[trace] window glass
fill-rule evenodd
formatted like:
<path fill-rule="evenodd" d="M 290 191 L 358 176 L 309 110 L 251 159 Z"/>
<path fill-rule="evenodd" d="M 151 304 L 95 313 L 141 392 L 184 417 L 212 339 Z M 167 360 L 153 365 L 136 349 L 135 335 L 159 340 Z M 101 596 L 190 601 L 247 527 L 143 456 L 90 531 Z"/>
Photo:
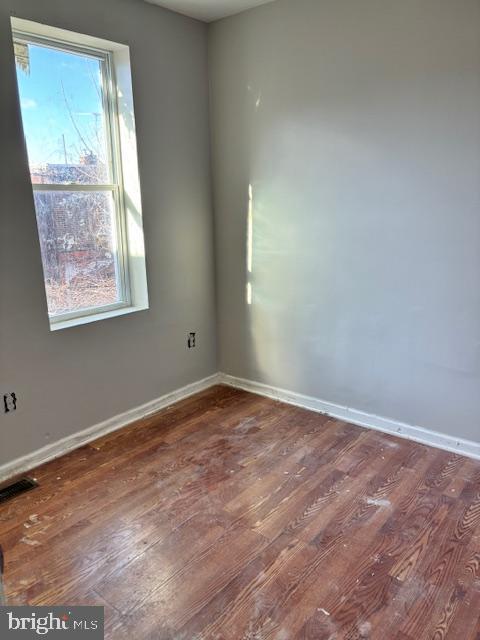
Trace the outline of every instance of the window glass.
<path fill-rule="evenodd" d="M 121 186 L 114 178 L 121 173 L 114 164 L 115 137 L 113 131 L 112 97 L 109 93 L 109 77 L 108 54 L 79 51 L 77 47 L 46 41 L 38 42 L 19 35 L 14 40 L 20 103 L 28 156 L 40 242 L 49 315 L 52 321 L 98 311 L 111 306 L 128 304 L 122 234 Z"/>
<path fill-rule="evenodd" d="M 114 222 L 112 194 L 106 192 L 36 191 L 34 195 L 49 312 L 51 316 L 67 313 L 72 311 L 114 304 L 120 302 L 116 260 L 116 232 Z"/>
<path fill-rule="evenodd" d="M 26 50 L 22 57 L 23 64 L 17 62 L 17 73 L 23 124 L 28 153 L 32 183 L 77 184 L 104 184 L 112 182 L 111 160 L 108 146 L 108 124 L 104 106 L 104 62 L 98 58 L 33 43 L 23 44 Z"/>

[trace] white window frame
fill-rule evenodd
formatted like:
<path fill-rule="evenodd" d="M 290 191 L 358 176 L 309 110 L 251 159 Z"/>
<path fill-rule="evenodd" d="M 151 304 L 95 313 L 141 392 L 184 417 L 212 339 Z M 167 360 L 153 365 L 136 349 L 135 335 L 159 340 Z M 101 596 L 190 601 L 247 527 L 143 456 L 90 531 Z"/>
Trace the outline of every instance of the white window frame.
<path fill-rule="evenodd" d="M 118 303 L 87 308 L 49 316 L 51 330 L 56 330 L 136 311 L 148 309 L 148 298 L 146 278 L 143 226 L 141 222 L 141 206 L 135 131 L 122 136 L 119 123 L 122 116 L 134 122 L 132 89 L 131 84 L 129 50 L 127 46 L 12 17 L 12 33 L 14 41 L 26 44 L 30 43 L 91 57 L 100 61 L 102 68 L 102 97 L 106 124 L 107 150 L 112 182 L 104 184 L 41 184 L 31 183 L 32 191 L 67 192 L 102 192 L 111 193 L 115 209 L 116 263 L 116 277 L 119 299 Z M 117 97 L 121 93 L 124 113 L 120 113 Z M 118 83 L 116 73 L 117 67 L 122 77 L 122 84 Z M 125 162 L 128 167 L 128 175 L 121 169 Z"/>

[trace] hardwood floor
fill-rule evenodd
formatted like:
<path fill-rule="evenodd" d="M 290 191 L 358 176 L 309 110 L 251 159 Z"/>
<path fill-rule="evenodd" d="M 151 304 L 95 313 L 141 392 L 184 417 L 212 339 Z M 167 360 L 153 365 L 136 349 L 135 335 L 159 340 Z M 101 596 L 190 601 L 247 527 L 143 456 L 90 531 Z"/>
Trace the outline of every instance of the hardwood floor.
<path fill-rule="evenodd" d="M 173 640 L 364 640 L 480 640 L 480 463 L 455 455 L 334 420 L 321 415 L 227 387 L 216 387 L 34 470 L 40 487 L 0 506 L 0 541 L 6 553 L 6 595 L 10 604 L 104 604 L 107 638 Z"/>

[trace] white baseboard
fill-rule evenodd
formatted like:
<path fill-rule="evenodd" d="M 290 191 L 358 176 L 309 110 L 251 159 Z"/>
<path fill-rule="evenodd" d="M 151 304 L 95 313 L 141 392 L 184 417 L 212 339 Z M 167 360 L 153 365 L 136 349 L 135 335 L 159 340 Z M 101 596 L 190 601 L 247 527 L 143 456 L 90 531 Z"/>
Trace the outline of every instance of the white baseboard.
<path fill-rule="evenodd" d="M 395 420 L 370 414 L 308 396 L 222 373 L 219 373 L 219 383 L 245 390 L 290 404 L 316 411 L 347 422 L 397 436 L 444 450 L 457 453 L 475 459 L 480 459 L 480 443 L 454 437 L 418 426 L 414 426 L 399 422 Z"/>
<path fill-rule="evenodd" d="M 100 423 L 50 444 L 38 450 L 0 466 L 0 482 L 25 472 L 69 452 L 98 438 L 128 425 L 133 422 L 153 414 L 170 405 L 217 384 L 224 384 L 278 400 L 286 403 L 316 411 L 347 422 L 404 438 L 476 459 L 480 459 L 480 443 L 454 437 L 417 426 L 408 425 L 395 420 L 374 415 L 304 395 L 222 373 L 217 373 L 162 396 L 141 406 L 134 408 Z"/>
<path fill-rule="evenodd" d="M 153 414 L 174 403 L 219 383 L 219 375 L 215 374 L 185 386 L 138 407 L 134 408 L 100 423 L 50 444 L 40 449 L 0 466 L 0 482 L 34 468 L 44 463 L 67 453 L 100 437 L 117 430 L 133 422 Z"/>

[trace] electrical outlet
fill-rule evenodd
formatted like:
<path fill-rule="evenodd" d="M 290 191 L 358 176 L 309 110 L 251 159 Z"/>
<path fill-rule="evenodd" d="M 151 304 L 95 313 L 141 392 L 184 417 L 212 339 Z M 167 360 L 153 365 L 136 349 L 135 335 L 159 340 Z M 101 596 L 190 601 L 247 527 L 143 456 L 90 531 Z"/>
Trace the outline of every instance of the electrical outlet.
<path fill-rule="evenodd" d="M 4 407 L 4 412 L 7 413 L 14 411 L 17 409 L 17 399 L 16 395 L 13 391 L 12 393 L 8 393 L 3 395 Z"/>
<path fill-rule="evenodd" d="M 187 339 L 188 348 L 195 348 L 196 344 L 196 333 L 194 332 L 190 332 L 188 335 L 188 341 Z"/>

